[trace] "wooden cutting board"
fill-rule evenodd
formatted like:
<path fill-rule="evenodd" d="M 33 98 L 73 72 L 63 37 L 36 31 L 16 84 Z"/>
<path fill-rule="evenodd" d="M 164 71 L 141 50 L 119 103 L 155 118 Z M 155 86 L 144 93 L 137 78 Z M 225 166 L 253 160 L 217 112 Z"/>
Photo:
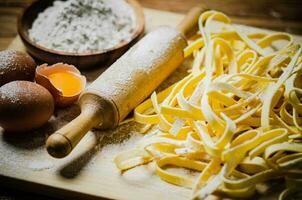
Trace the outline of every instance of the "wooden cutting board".
<path fill-rule="evenodd" d="M 46 195 L 50 195 L 56 197 L 65 197 L 97 199 L 107 198 L 114 199 L 142 199 L 146 200 L 150 199 L 170 199 L 177 200 L 188 199 L 192 192 L 188 189 L 169 184 L 161 180 L 154 174 L 154 166 L 152 163 L 148 165 L 135 168 L 122 174 L 117 170 L 113 162 L 114 156 L 119 152 L 133 147 L 138 140 L 142 137 L 139 133 L 141 126 L 133 122 L 125 123 L 114 130 L 103 132 L 96 130 L 90 131 L 84 138 L 70 156 L 66 158 L 58 160 L 53 158 L 48 155 L 44 147 L 46 138 L 57 129 L 73 119 L 79 112 L 79 106 L 75 105 L 63 110 L 57 110 L 47 125 L 35 131 L 27 134 L 13 136 L 5 133 L 0 127 L 0 184 Z M 168 25 L 175 26 L 182 19 L 183 15 L 149 9 L 145 9 L 146 29 L 148 31 L 159 25 Z M 259 186 L 260 194 L 255 198 L 262 199 L 275 199 L 278 194 L 282 189 L 282 183 L 278 181 L 271 183 L 274 187 Z M 92 81 L 106 69 L 104 67 L 98 69 L 82 72 L 87 76 L 88 82 Z M 171 77 L 164 83 L 167 85 L 181 77 L 185 72 L 185 66 L 183 66 Z M 10 49 L 24 50 L 20 38 L 16 37 L 9 47 Z M 259 31 L 259 29 L 243 26 L 238 26 L 241 30 L 249 32 Z M 295 36 L 296 40 L 302 42 L 302 36 Z"/>

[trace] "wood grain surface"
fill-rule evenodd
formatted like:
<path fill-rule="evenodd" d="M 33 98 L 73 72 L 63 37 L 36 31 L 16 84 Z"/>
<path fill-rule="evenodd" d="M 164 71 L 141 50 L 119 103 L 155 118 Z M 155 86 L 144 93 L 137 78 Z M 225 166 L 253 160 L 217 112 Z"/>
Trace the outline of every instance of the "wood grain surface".
<path fill-rule="evenodd" d="M 198 0 L 140 0 L 143 6 L 163 10 L 184 13 L 192 6 L 202 3 L 208 5 L 208 7 L 226 12 L 235 22 L 245 24 L 277 30 L 287 31 L 294 33 L 302 34 L 302 27 L 301 16 L 296 16 L 295 10 L 301 10 L 301 4 L 297 1 L 280 1 L 280 4 L 276 4 L 277 0 L 271 3 L 274 0 L 264 0 L 266 1 L 252 0 L 241 1 L 237 0 L 223 0 L 225 1 L 215 0 L 204 1 Z M 22 12 L 22 8 L 30 3 L 33 0 L 0 0 L 0 50 L 5 49 L 14 40 L 13 46 L 17 45 L 20 49 L 20 40 L 16 36 L 16 26 L 17 16 Z M 44 195 L 35 195 L 29 192 L 32 188 L 25 182 L 21 182 L 14 186 L 26 192 L 19 193 L 19 190 L 11 189 L 7 189 L 7 187 L 0 187 L 0 200 L 26 199 L 54 199 L 46 196 L 49 195 L 43 187 L 36 186 L 36 191 L 34 191 Z M 25 178 L 34 174 L 43 184 L 48 178 L 52 179 L 48 176 L 37 176 L 40 172 L 34 173 L 26 174 L 27 170 L 23 171 L 19 171 L 19 175 L 25 177 Z M 18 151 L 22 151 L 23 145 L 18 145 L 18 141 L 11 140 L 0 134 L 2 140 L 4 139 L 12 148 L 16 148 Z M 170 22 L 180 20 L 179 15 L 170 15 L 161 19 L 161 23 L 166 24 Z M 97 165 L 96 176 L 102 180 L 102 173 L 106 174 L 107 170 L 101 171 L 99 165 Z M 147 30 L 154 26 L 158 25 L 156 21 L 151 21 L 148 25 Z M 80 162 L 87 162 L 92 158 L 86 155 Z M 68 166 L 59 173 L 64 173 L 70 169 Z M 107 188 L 108 191 L 116 192 L 115 188 Z M 278 14 L 278 9 L 282 11 L 281 13 L 289 13 L 286 15 Z M 71 178 L 64 183 L 68 183 L 73 184 Z M 56 195 L 57 190 L 52 190 L 52 195 Z M 280 189 L 280 185 L 277 184 L 275 188 L 276 190 Z M 16 169 L 7 169 L 7 171 L 16 171 Z M 93 147 L 89 153 L 96 151 Z M 74 187 L 75 190 L 80 190 L 82 188 Z M 5 183 L 9 183 L 12 179 L 8 179 Z M 42 134 L 42 144 L 45 138 Z M 31 149 L 23 149 L 25 152 L 29 151 Z M 103 158 L 99 158 L 102 160 L 96 161 L 101 163 Z M 152 181 L 147 181 L 153 186 Z M 80 176 L 85 176 L 85 171 L 84 174 L 80 174 Z M 274 189 L 271 193 L 276 193 Z M 275 10 L 269 9 L 270 8 L 275 8 Z M 38 147 L 30 147 L 34 149 Z M 56 196 L 63 198 L 63 196 Z M 93 72 L 87 72 L 88 74 Z M 95 188 L 100 189 L 100 187 Z"/>
<path fill-rule="evenodd" d="M 123 174 L 120 174 L 112 160 L 117 153 L 130 148 L 134 146 L 142 136 L 138 134 L 139 130 L 139 125 L 133 122 L 126 123 L 116 129 L 104 132 L 94 130 L 89 132 L 83 139 L 71 155 L 66 158 L 58 160 L 50 157 L 45 150 L 44 144 L 47 136 L 72 119 L 80 112 L 76 105 L 64 110 L 57 110 L 54 116 L 47 125 L 36 131 L 22 137 L 11 137 L 0 129 L 0 183 L 12 187 L 45 195 L 50 195 L 55 197 L 66 198 L 99 199 L 105 197 L 112 199 L 145 199 L 143 200 L 163 199 L 184 200 L 190 197 L 191 191 L 188 189 L 169 184 L 161 180 L 155 173 L 154 164 L 138 167 L 130 170 Z M 183 16 L 182 15 L 159 11 L 155 10 L 145 9 L 147 31 L 159 25 L 170 25 L 175 26 L 179 23 Z M 279 180 L 275 180 L 269 183 L 270 187 L 261 187 L 259 192 L 254 198 L 264 200 L 272 200 L 276 198 L 285 185 Z M 90 83 L 94 79 L 103 71 L 103 67 L 92 71 L 82 71 Z M 185 66 L 179 68 L 170 79 L 166 82 L 166 86 L 170 84 L 184 75 L 186 70 Z M 22 49 L 22 45 L 19 38 L 15 38 L 10 48 L 18 49 Z M 236 26 L 243 31 L 252 32 L 260 30 L 244 26 Z M 302 41 L 302 37 L 295 37 L 296 40 Z"/>
<path fill-rule="evenodd" d="M 302 9 L 302 2 L 298 0 L 222 0 L 224 1 L 218 0 L 138 0 L 144 7 L 162 10 L 184 13 L 188 11 L 192 6 L 199 5 L 207 6 L 208 8 L 222 11 L 231 16 L 232 20 L 236 23 L 259 27 L 272 29 L 280 31 L 285 31 L 293 33 L 302 34 L 302 15 L 299 13 Z M 0 51 L 6 48 L 17 34 L 16 29 L 17 16 L 22 12 L 22 8 L 28 5 L 28 4 L 34 0 L 0 0 Z"/>

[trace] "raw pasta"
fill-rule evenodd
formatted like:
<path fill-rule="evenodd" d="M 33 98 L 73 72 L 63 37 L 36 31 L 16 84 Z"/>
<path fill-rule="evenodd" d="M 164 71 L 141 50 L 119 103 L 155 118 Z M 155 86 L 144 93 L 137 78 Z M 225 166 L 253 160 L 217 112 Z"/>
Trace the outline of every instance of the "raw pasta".
<path fill-rule="evenodd" d="M 255 193 L 255 184 L 279 177 L 286 179 L 286 190 L 280 195 L 280 199 L 285 199 L 290 194 L 298 190 L 302 185 L 302 124 L 301 120 L 302 110 L 302 58 L 300 45 L 295 43 L 291 35 L 284 33 L 262 33 L 245 34 L 232 25 L 229 18 L 221 12 L 213 11 L 207 11 L 199 17 L 199 31 L 184 51 L 185 57 L 193 57 L 192 69 L 186 77 L 158 94 L 153 93 L 150 98 L 136 108 L 134 115 L 136 121 L 153 126 L 154 131 L 148 134 L 131 150 L 123 152 L 116 156 L 115 163 L 120 170 L 127 170 L 139 165 L 155 162 L 157 167 L 156 172 L 161 179 L 167 182 L 192 189 L 192 198 L 202 199 L 216 191 L 223 193 L 231 197 L 247 198 Z M 184 175 L 173 173 L 165 169 L 172 166 L 197 171 L 199 175 L 194 179 Z M 219 30 L 211 30 L 211 24 L 219 22 Z M 277 48 L 275 44 L 279 42 L 283 44 Z"/>

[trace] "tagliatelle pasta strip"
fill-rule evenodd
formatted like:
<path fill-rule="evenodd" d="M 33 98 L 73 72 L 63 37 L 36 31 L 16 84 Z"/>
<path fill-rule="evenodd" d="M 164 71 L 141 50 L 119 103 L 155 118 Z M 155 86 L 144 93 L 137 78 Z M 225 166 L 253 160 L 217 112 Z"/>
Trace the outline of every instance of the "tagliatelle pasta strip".
<path fill-rule="evenodd" d="M 271 34 L 258 32 L 246 34 L 231 25 L 228 17 L 222 13 L 215 11 L 207 11 L 199 17 L 199 38 L 190 42 L 184 50 L 185 57 L 193 57 L 192 69 L 186 77 L 158 94 L 154 93 L 151 97 L 136 108 L 134 112 L 134 119 L 140 123 L 152 125 L 157 132 L 148 137 L 144 137 L 134 149 L 120 153 L 115 159 L 116 166 L 123 171 L 139 165 L 155 162 L 157 175 L 166 182 L 192 189 L 192 198 L 203 199 L 215 191 L 219 191 L 227 196 L 243 198 L 252 196 L 256 190 L 255 184 L 279 177 L 286 179 L 286 190 L 278 197 L 283 200 L 300 189 L 296 185 L 301 185 L 302 180 L 302 57 L 300 45 L 295 43 L 292 36 L 286 33 L 275 33 Z M 174 167 L 188 169 L 197 172 L 195 178 L 166 170 L 170 167 Z M 219 21 L 222 27 L 216 30 L 212 30 L 211 25 Z M 276 43 L 283 43 L 278 48 Z"/>

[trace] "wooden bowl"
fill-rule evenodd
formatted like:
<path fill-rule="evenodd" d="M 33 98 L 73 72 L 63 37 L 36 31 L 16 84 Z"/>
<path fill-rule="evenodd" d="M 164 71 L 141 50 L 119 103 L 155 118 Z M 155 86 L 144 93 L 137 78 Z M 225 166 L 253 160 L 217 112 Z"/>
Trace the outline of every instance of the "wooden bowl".
<path fill-rule="evenodd" d="M 31 28 L 34 21 L 37 17 L 39 13 L 45 10 L 45 9 L 53 4 L 54 0 L 39 0 L 35 1 L 25 9 L 18 19 L 18 32 L 25 46 L 27 51 L 34 57 L 42 62 L 46 62 L 50 64 L 61 62 L 74 65 L 80 69 L 86 69 L 94 67 L 99 66 L 109 60 L 113 61 L 119 57 L 132 45 L 136 42 L 143 33 L 145 24 L 143 10 L 139 3 L 135 0 L 126 0 L 134 10 L 136 18 L 136 27 L 134 31 L 130 41 L 122 42 L 115 46 L 111 48 L 97 51 L 89 53 L 71 53 L 54 50 L 47 48 L 37 44 L 31 40 L 28 34 L 28 30 Z"/>

